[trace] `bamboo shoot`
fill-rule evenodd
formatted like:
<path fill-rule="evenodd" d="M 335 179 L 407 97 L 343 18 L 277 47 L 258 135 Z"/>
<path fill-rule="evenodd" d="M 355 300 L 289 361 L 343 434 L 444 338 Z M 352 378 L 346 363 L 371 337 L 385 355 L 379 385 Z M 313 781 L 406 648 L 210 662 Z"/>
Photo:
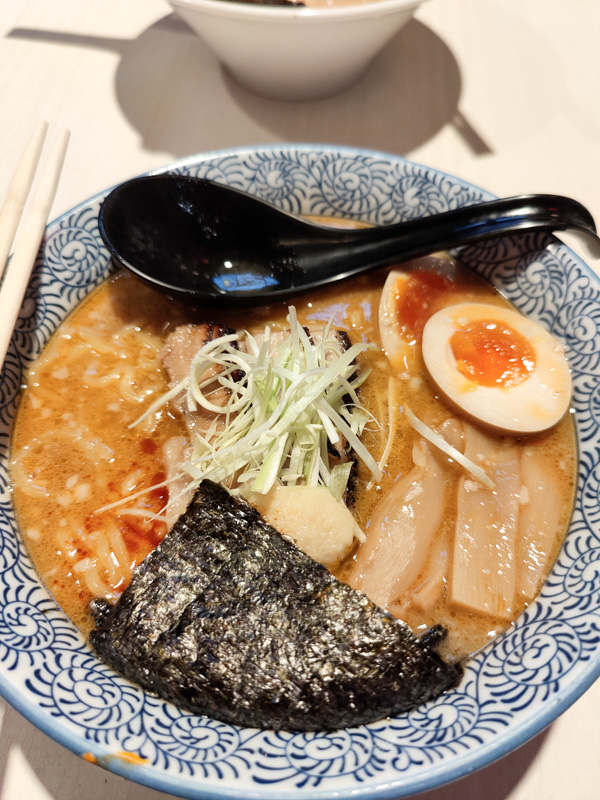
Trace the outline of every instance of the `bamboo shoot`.
<path fill-rule="evenodd" d="M 555 552 L 557 536 L 561 528 L 561 493 L 558 483 L 559 476 L 546 465 L 543 453 L 534 448 L 526 448 L 521 457 L 521 482 L 525 490 L 526 502 L 521 504 L 519 523 L 518 568 L 518 588 L 526 600 L 532 600 L 538 593 L 544 578 L 549 570 L 550 562 Z"/>
<path fill-rule="evenodd" d="M 495 485 L 493 490 L 481 486 L 469 478 L 462 478 L 458 488 L 456 532 L 452 566 L 451 599 L 454 603 L 497 617 L 512 619 L 515 594 L 515 547 L 519 508 L 520 476 L 518 453 L 517 448 L 506 440 L 494 438 L 469 425 L 465 425 L 465 456 L 483 466 Z"/>

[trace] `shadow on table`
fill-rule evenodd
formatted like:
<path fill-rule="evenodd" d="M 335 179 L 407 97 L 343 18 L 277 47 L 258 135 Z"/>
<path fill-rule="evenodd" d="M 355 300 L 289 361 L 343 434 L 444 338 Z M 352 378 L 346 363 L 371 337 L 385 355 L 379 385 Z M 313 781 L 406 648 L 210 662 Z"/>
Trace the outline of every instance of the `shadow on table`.
<path fill-rule="evenodd" d="M 325 142 L 405 154 L 425 143 L 448 124 L 453 125 L 468 147 L 477 154 L 490 152 L 489 148 L 460 112 L 461 76 L 456 60 L 447 46 L 433 31 L 413 18 L 384 48 L 358 82 L 341 94 L 319 101 L 283 102 L 260 97 L 246 90 L 225 72 L 225 79 L 232 97 L 247 114 L 281 135 L 283 139 L 294 141 Z M 363 110 L 358 119 L 354 112 L 356 108 Z"/>
<path fill-rule="evenodd" d="M 140 134 L 147 150 L 168 152 L 178 157 L 212 149 L 286 141 L 329 143 L 405 154 L 425 143 L 448 124 L 453 125 L 473 153 L 487 153 L 490 149 L 460 112 L 461 76 L 455 57 L 444 42 L 432 30 L 414 18 L 387 45 L 357 84 L 337 96 L 316 101 L 286 102 L 264 99 L 241 88 L 221 67 L 212 53 L 181 19 L 170 13 L 130 40 L 88 36 L 30 29 L 14 29 L 8 36 L 84 48 L 95 48 L 119 53 L 120 59 L 115 78 L 116 96 L 125 116 Z M 219 125 L 211 125 L 211 115 L 219 114 Z M 240 143 L 240 128 L 244 130 L 244 141 Z M 357 118 L 355 108 L 362 109 Z"/>
<path fill-rule="evenodd" d="M 104 800 L 108 797 L 117 797 L 121 800 L 166 800 L 172 796 L 135 784 L 86 762 L 41 733 L 9 706 L 7 706 L 0 736 L 0 753 L 5 755 L 0 767 L 0 796 L 9 798 L 6 782 L 6 767 L 9 751 L 20 750 L 35 777 L 44 788 L 48 797 L 57 800 Z M 416 795 L 421 800 L 506 800 L 524 776 L 542 748 L 548 732 L 545 731 L 513 753 L 484 769 L 445 787 Z M 14 773 L 11 777 L 11 785 L 15 785 Z"/>

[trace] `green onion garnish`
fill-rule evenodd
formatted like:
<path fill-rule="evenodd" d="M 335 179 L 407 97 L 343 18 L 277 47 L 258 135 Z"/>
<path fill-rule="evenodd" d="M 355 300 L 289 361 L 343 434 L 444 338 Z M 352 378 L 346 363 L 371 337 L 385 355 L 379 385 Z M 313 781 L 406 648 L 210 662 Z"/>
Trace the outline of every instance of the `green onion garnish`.
<path fill-rule="evenodd" d="M 144 416 L 154 412 L 168 401 L 186 393 L 188 410 L 204 409 L 216 415 L 207 432 L 195 434 L 189 460 L 181 466 L 196 485 L 206 478 L 230 486 L 237 494 L 266 493 L 275 485 L 325 485 L 338 500 L 343 496 L 349 479 L 351 464 L 331 462 L 327 443 L 336 447 L 343 438 L 378 481 L 382 471 L 359 438 L 370 416 L 359 404 L 356 390 L 366 378 L 368 370 L 357 376 L 356 357 L 373 345 L 358 343 L 344 351 L 328 323 L 318 341 L 313 341 L 297 320 L 295 308 L 289 307 L 290 334 L 282 341 L 272 342 L 270 329 L 266 327 L 261 344 L 249 333 L 223 336 L 206 343 L 194 357 L 187 378 L 150 406 Z M 228 391 L 225 405 L 216 405 L 209 397 L 216 389 Z M 243 337 L 245 344 L 244 352 L 236 346 Z"/>

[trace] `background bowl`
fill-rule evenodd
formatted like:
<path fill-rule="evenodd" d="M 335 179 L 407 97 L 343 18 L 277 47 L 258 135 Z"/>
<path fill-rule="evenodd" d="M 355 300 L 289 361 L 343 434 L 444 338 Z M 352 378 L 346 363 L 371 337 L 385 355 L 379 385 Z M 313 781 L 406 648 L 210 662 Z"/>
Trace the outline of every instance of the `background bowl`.
<path fill-rule="evenodd" d="M 142 784 L 188 798 L 252 800 L 382 800 L 402 797 L 455 780 L 507 754 L 543 729 L 579 697 L 600 673 L 600 412 L 600 280 L 569 249 L 550 236 L 526 233 L 462 250 L 461 260 L 490 281 L 524 313 L 538 320 L 565 344 L 574 376 L 574 405 L 580 458 L 576 504 L 565 543 L 538 600 L 530 606 L 513 627 L 468 662 L 460 686 L 408 714 L 332 734 L 275 732 L 241 728 L 190 714 L 145 693 L 99 661 L 41 583 L 32 566 L 15 521 L 9 486 L 9 433 L 19 400 L 23 372 L 70 310 L 110 273 L 109 257 L 98 232 L 97 217 L 102 195 L 85 202 L 49 225 L 41 257 L 36 267 L 5 363 L 0 392 L 0 693 L 42 731 L 83 757 Z M 342 148 L 288 145 L 211 153 L 175 163 L 174 170 L 227 183 L 253 193 L 292 212 L 337 216 L 383 225 L 492 198 L 488 193 L 453 177 L 394 156 Z"/>
<path fill-rule="evenodd" d="M 287 100 L 312 99 L 328 96 L 341 91 L 356 81 L 381 49 L 413 15 L 421 0 L 368 0 L 347 6 L 316 8 L 277 6 L 234 0 L 169 0 L 172 7 L 208 45 L 238 82 L 252 91 L 268 97 Z"/>

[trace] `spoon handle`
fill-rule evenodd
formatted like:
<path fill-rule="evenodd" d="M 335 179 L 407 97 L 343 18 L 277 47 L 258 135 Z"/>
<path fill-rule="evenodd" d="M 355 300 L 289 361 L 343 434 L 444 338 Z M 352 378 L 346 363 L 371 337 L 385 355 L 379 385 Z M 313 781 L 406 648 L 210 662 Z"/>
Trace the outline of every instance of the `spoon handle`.
<path fill-rule="evenodd" d="M 384 226 L 351 231 L 336 238 L 336 243 L 332 245 L 332 255 L 335 248 L 336 274 L 342 277 L 434 252 L 465 246 L 491 238 L 521 231 L 554 231 L 570 229 L 584 234 L 594 256 L 600 257 L 600 242 L 592 216 L 585 207 L 573 199 L 561 196 L 536 194 L 490 201 L 415 220 Z M 342 276 L 339 272 L 340 246 L 343 241 L 347 248 L 344 255 L 345 267 Z M 322 259 L 328 255 L 323 247 L 319 253 L 321 272 L 325 266 Z M 333 270 L 335 261 L 332 257 L 331 265 Z"/>

